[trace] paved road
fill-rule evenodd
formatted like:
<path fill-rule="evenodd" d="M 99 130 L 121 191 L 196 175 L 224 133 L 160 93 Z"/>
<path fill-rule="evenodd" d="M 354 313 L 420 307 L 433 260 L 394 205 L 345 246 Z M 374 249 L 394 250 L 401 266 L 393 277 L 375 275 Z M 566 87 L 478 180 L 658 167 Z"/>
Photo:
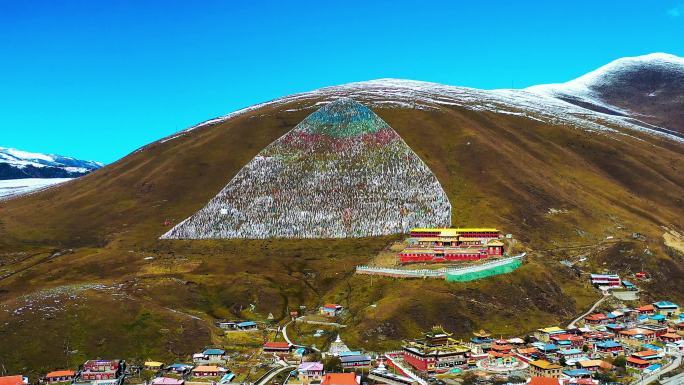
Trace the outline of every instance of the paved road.
<path fill-rule="evenodd" d="M 596 302 L 594 304 L 589 310 L 581 315 L 575 319 L 569 324 L 567 326 L 568 329 L 574 328 L 576 323 L 586 316 L 590 314 L 603 302 L 608 298 L 610 297 L 610 293 L 604 293 L 602 298 L 601 298 Z"/>
<path fill-rule="evenodd" d="M 674 361 L 652 374 L 642 378 L 636 382 L 636 385 L 647 385 L 659 379 L 662 375 L 674 370 L 679 367 L 682 363 L 682 354 L 677 354 Z M 683 383 L 684 379 L 681 377 L 683 375 L 679 375 L 668 379 L 661 381 L 663 384 L 672 385 L 679 385 Z"/>
<path fill-rule="evenodd" d="M 292 342 L 289 338 L 287 334 L 287 327 L 294 321 L 291 321 L 284 325 L 281 331 L 284 338 L 286 342 L 287 342 L 291 345 L 297 347 L 302 347 L 311 349 L 315 351 L 320 352 L 320 350 L 312 346 L 299 345 Z"/>
<path fill-rule="evenodd" d="M 309 324 L 317 325 L 332 326 L 336 327 L 345 328 L 347 327 L 347 325 L 334 322 L 315 321 L 311 320 L 306 320 L 304 316 L 301 316 L 295 320 L 298 322 L 301 322 Z"/>
<path fill-rule="evenodd" d="M 279 368 L 281 369 L 274 370 L 268 373 L 256 382 L 255 385 L 264 385 L 268 383 L 276 376 L 281 373 L 287 370 L 292 370 L 296 368 L 293 366 L 288 365 L 286 366 Z"/>
<path fill-rule="evenodd" d="M 684 373 L 680 373 L 680 374 L 669 378 L 660 380 L 661 384 L 664 385 L 675 385 L 684 384 Z"/>

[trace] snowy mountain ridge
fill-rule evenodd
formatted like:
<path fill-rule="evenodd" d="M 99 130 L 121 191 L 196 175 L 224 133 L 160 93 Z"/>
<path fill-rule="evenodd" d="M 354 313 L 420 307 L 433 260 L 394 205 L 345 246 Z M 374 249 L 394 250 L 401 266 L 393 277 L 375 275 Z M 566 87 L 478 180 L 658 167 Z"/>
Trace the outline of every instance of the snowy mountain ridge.
<path fill-rule="evenodd" d="M 28 178 L 71 178 L 84 175 L 103 166 L 100 162 L 75 159 L 75 158 L 51 154 L 29 152 L 12 148 L 0 147 L 0 180 Z"/>
<path fill-rule="evenodd" d="M 678 142 L 684 142 L 684 135 L 676 130 L 640 119 L 641 115 L 608 103 L 592 92 L 588 91 L 588 87 L 609 83 L 608 79 L 629 69 L 634 71 L 644 66 L 658 70 L 684 71 L 684 59 L 673 55 L 659 53 L 630 58 L 619 59 L 570 82 L 535 86 L 524 89 L 506 89 L 486 90 L 420 81 L 388 78 L 344 84 L 286 96 L 238 110 L 224 116 L 208 120 L 160 140 L 166 142 L 201 127 L 222 122 L 248 112 L 264 107 L 278 105 L 296 101 L 305 105 L 301 109 L 312 110 L 339 98 L 350 97 L 374 108 L 438 109 L 447 105 L 477 111 L 517 115 L 529 119 L 551 124 L 566 124 L 589 131 L 607 133 L 614 135 L 630 135 L 629 131 L 641 132 Z M 617 131 L 616 127 L 626 129 Z"/>

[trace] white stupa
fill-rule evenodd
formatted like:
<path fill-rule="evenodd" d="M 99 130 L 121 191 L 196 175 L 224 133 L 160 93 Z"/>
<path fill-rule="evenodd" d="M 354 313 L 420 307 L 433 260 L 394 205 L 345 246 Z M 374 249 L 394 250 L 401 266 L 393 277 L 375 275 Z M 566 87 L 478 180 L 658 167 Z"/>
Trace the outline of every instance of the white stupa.
<path fill-rule="evenodd" d="M 339 334 L 338 334 L 335 341 L 331 343 L 327 353 L 326 354 L 330 356 L 338 356 L 341 354 L 339 353 L 349 352 L 350 350 L 347 346 L 341 339 Z"/>

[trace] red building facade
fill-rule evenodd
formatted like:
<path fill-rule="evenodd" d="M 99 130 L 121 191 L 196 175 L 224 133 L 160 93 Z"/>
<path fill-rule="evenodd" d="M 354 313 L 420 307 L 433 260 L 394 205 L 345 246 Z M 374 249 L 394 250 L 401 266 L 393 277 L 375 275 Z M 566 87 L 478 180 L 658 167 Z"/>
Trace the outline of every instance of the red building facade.
<path fill-rule="evenodd" d="M 457 261 L 478 260 L 490 257 L 502 256 L 504 252 L 504 243 L 499 240 L 500 236 L 499 230 L 491 228 L 416 228 L 411 231 L 408 241 L 409 245 L 399 253 L 400 263 L 429 262 L 440 262 Z"/>

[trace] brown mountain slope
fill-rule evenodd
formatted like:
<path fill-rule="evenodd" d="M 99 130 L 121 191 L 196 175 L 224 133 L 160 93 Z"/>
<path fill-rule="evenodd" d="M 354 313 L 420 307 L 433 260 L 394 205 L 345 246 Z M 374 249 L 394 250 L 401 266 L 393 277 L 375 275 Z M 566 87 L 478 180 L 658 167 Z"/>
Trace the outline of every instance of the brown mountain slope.
<path fill-rule="evenodd" d="M 547 92 L 566 101 L 593 110 L 623 116 L 630 116 L 682 136 L 684 135 L 684 58 L 662 53 L 656 53 L 635 57 L 621 58 L 568 83 L 534 86 L 529 89 Z"/>
<path fill-rule="evenodd" d="M 514 103 L 502 105 L 500 94 L 493 92 L 489 101 L 468 98 L 481 91 L 455 88 L 453 94 L 391 85 L 378 90 L 366 86 L 333 88 L 283 99 L 250 109 L 145 147 L 115 163 L 66 185 L 0 204 L 0 301 L 7 311 L 0 310 L 0 336 L 10 343 L 0 345 L 0 356 L 19 370 L 26 352 L 21 346 L 29 321 L 11 316 L 15 298 L 69 285 L 100 283 L 116 287 L 115 291 L 139 301 L 138 314 L 151 313 L 158 328 L 173 330 L 174 308 L 207 320 L 233 317 L 253 305 L 260 317 L 272 312 L 279 319 L 301 304 L 313 307 L 325 300 L 340 302 L 351 309 L 345 336 L 352 346 L 396 346 L 397 341 L 437 322 L 464 335 L 473 329 L 483 327 L 504 335 L 570 319 L 598 297 L 586 283 L 556 261 L 579 254 L 568 246 L 584 246 L 594 269 L 647 269 L 662 278 L 645 287 L 649 295 L 684 300 L 674 283 L 684 278 L 681 258 L 667 253 L 662 240 L 663 226 L 682 230 L 684 186 L 684 147 L 680 142 L 598 115 L 580 121 L 563 110 L 535 111 Z M 451 200 L 453 225 L 496 226 L 515 235 L 531 253 L 528 263 L 512 274 L 466 284 L 437 281 L 400 281 L 353 276 L 354 265 L 364 263 L 398 237 L 347 240 L 173 241 L 158 239 L 169 227 L 200 209 L 261 149 L 302 121 L 319 103 L 334 99 L 343 94 L 368 105 L 399 134 L 434 172 Z M 177 353 L 153 335 L 147 350 L 161 359 L 172 359 Z M 141 346 L 121 340 L 117 356 L 141 357 Z M 102 330 L 99 323 L 86 317 L 66 329 Z M 201 334 L 192 341 L 198 344 L 228 344 L 214 332 L 211 336 Z M 74 343 L 80 351 L 95 357 L 103 347 L 82 341 Z M 62 357 L 46 354 L 41 365 L 64 366 Z M 625 241 L 616 251 L 602 241 L 609 235 Z M 620 263 L 621 250 L 629 249 L 630 264 Z M 646 234 L 646 240 L 630 240 L 632 232 Z M 84 305 L 93 312 L 101 311 L 92 303 Z M 128 314 L 127 310 L 114 307 L 114 314 Z M 121 319 L 119 324 L 131 324 L 136 320 Z M 52 255 L 56 249 L 71 251 Z M 50 320 L 32 320 L 39 325 Z"/>

